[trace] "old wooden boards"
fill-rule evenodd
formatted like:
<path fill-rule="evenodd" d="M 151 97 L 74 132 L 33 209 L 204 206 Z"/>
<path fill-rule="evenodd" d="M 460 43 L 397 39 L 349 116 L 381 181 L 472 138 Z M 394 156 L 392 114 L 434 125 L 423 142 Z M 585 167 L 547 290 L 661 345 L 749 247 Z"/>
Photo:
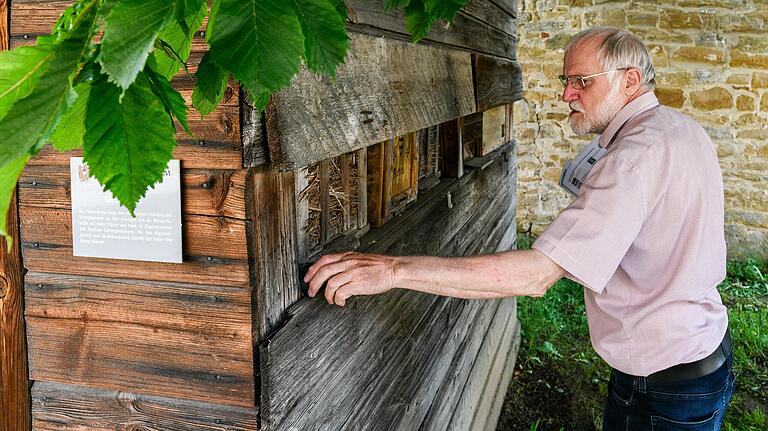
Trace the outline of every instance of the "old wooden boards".
<path fill-rule="evenodd" d="M 29 392 L 26 361 L 25 331 L 23 313 L 22 271 L 17 224 L 18 226 L 17 201 L 15 192 L 11 199 L 7 221 L 7 230 L 13 238 L 12 248 L 7 248 L 5 241 L 0 238 L 0 431 L 24 431 L 29 429 Z M 8 28 L 8 1 L 0 0 L 0 51 L 7 50 L 9 37 Z"/>
<path fill-rule="evenodd" d="M 77 151 L 60 154 L 49 147 L 29 163 L 21 177 L 19 191 L 20 244 L 25 269 L 24 294 L 32 404 L 32 422 L 35 430 L 64 429 L 254 430 L 258 427 L 257 371 L 255 365 L 253 297 L 254 263 L 253 235 L 256 212 L 247 202 L 254 197 L 254 171 L 242 168 L 239 89 L 229 84 L 222 104 L 205 119 L 191 109 L 189 123 L 193 137 L 178 129 L 174 158 L 181 159 L 183 244 L 184 262 L 177 264 L 77 257 L 72 256 L 69 157 L 82 154 Z M 37 36 L 48 33 L 56 18 L 72 1 L 16 1 L 11 6 L 11 41 L 15 45 L 32 43 Z M 196 33 L 189 64 L 194 71 L 206 48 L 201 32 Z M 194 82 L 182 73 L 172 81 L 189 105 Z"/>
<path fill-rule="evenodd" d="M 356 297 L 344 308 L 328 306 L 321 300 L 304 301 L 289 311 L 287 323 L 261 348 L 262 373 L 262 419 L 266 429 L 382 430 L 405 429 L 493 429 L 500 406 L 499 386 L 510 372 L 514 354 L 509 356 L 517 329 L 514 300 L 494 301 L 471 301 L 438 297 L 406 291 L 395 290 L 379 297 Z M 418 201 L 398 218 L 361 238 L 361 250 L 407 255 L 415 253 L 453 255 L 471 254 L 509 249 L 514 241 L 514 216 L 515 196 L 513 147 L 509 144 L 498 151 L 492 163 L 482 170 L 470 170 L 460 179 L 443 181 L 419 197 Z"/>
<path fill-rule="evenodd" d="M 266 121 L 270 158 L 273 166 L 283 169 L 293 169 L 366 146 L 473 112 L 475 107 L 470 54 L 351 33 L 350 52 L 345 64 L 338 68 L 336 82 L 327 77 L 319 77 L 304 69 L 295 79 L 291 87 L 274 95 L 267 109 Z M 343 108 L 329 109 L 334 106 Z"/>

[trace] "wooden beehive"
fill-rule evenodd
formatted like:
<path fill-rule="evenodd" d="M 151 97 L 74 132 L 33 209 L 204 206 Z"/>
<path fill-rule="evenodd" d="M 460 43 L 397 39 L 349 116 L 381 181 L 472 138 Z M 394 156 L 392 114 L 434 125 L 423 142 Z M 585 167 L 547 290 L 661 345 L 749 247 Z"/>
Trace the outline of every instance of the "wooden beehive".
<path fill-rule="evenodd" d="M 483 140 L 483 112 L 521 99 L 521 78 L 514 47 L 516 4 L 513 0 L 473 0 L 448 28 L 436 26 L 423 45 L 408 42 L 401 11 L 385 11 L 380 1 L 344 0 L 349 9 L 350 54 L 333 81 L 303 70 L 286 89 L 272 96 L 265 117 L 254 110 L 235 85 L 230 83 L 220 108 L 204 118 L 191 110 L 189 120 L 195 139 L 179 131 L 174 156 L 182 165 L 183 264 L 73 257 L 68 159 L 82 152 L 58 153 L 48 147 L 25 168 L 18 190 L 19 235 L 15 260 L 1 260 L 3 280 L 20 280 L 0 302 L 2 345 L 28 345 L 28 370 L 22 363 L 14 375 L 29 378 L 17 387 L 30 388 L 31 405 L 10 415 L 6 388 L 8 357 L 3 355 L 0 419 L 30 416 L 33 430 L 85 429 L 95 431 L 122 429 L 202 430 L 381 429 L 466 430 L 493 429 L 514 364 L 518 330 L 514 300 L 471 301 L 420 294 L 398 289 L 381 296 L 353 298 L 345 308 L 330 307 L 321 298 L 307 299 L 301 295 L 301 265 L 328 251 L 356 251 L 395 254 L 459 255 L 509 250 L 515 239 L 514 146 L 509 142 L 491 151 Z M 29 44 L 47 32 L 69 1 L 16 0 L 10 3 L 10 20 L 5 20 L 5 2 L 0 0 L 0 36 L 9 22 L 11 46 Z M 462 143 L 474 140 L 477 156 L 486 152 L 485 169 L 463 169 Z M 193 40 L 189 66 L 194 68 L 206 51 L 203 26 Z M 182 73 L 172 83 L 189 102 L 194 82 Z M 23 309 L 15 319 L 28 325 L 7 327 L 5 316 L 24 294 Z M 371 225 L 367 220 L 372 196 L 376 199 Z M 28 426 L 18 421 L 7 429 L 26 431 Z"/>

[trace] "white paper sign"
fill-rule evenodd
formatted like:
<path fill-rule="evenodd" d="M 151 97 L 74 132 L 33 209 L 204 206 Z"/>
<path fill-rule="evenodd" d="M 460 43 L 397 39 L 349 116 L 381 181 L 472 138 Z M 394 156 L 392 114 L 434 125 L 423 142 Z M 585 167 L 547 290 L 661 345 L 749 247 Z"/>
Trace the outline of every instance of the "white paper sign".
<path fill-rule="evenodd" d="M 72 214 L 73 256 L 79 256 L 178 263 L 182 262 L 181 205 L 180 196 L 180 166 L 178 160 L 171 160 L 165 172 L 163 181 L 148 190 L 144 198 L 139 201 L 135 210 L 135 218 L 107 191 L 103 191 L 97 180 L 89 175 L 88 168 L 81 157 L 71 157 L 70 162 Z"/>

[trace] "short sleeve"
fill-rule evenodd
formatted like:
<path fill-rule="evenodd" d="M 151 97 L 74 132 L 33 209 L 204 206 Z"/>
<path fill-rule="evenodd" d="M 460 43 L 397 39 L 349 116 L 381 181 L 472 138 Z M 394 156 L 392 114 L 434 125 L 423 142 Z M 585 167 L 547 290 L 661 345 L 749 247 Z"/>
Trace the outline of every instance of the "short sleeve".
<path fill-rule="evenodd" d="M 613 276 L 622 260 L 639 233 L 645 218 L 645 197 L 638 173 L 632 165 L 609 153 L 595 165 L 581 186 L 579 195 L 547 228 L 534 243 L 532 247 L 542 252 L 559 265 L 578 281 L 597 293 L 601 292 Z"/>

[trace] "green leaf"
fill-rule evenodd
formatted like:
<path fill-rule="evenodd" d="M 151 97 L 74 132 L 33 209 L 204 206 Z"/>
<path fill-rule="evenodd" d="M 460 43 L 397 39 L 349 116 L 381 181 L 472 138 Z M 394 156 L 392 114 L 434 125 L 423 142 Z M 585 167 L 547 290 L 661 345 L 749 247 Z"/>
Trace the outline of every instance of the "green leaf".
<path fill-rule="evenodd" d="M 294 0 L 295 9 L 301 25 L 305 47 L 305 56 L 309 69 L 318 72 L 327 74 L 335 77 L 336 67 L 343 62 L 349 47 L 349 39 L 347 35 L 344 20 L 330 0 Z"/>
<path fill-rule="evenodd" d="M 151 88 L 155 95 L 162 101 L 166 111 L 177 119 L 187 133 L 192 137 L 192 133 L 189 128 L 187 120 L 188 109 L 185 101 L 182 95 L 174 88 L 166 77 L 156 72 L 153 68 L 155 66 L 154 58 L 151 56 L 144 71 L 147 76 L 151 85 Z"/>
<path fill-rule="evenodd" d="M 212 61 L 208 52 L 203 57 L 196 73 L 196 82 L 192 97 L 192 103 L 196 110 L 203 116 L 210 114 L 220 102 L 226 90 L 229 73 Z"/>
<path fill-rule="evenodd" d="M 469 3 L 469 0 L 423 0 L 424 5 L 427 12 L 432 19 L 433 20 L 444 20 L 452 22 L 456 14 Z"/>
<path fill-rule="evenodd" d="M 207 13 L 207 1 L 203 0 L 176 0 L 174 14 L 176 21 L 185 34 L 190 32 L 194 33 L 199 26 L 194 26 L 190 25 L 191 19 L 198 15 L 198 13 L 204 6 Z"/>
<path fill-rule="evenodd" d="M 201 26 L 207 12 L 207 6 L 206 2 L 200 1 L 196 11 L 190 16 L 185 16 L 185 20 L 183 25 L 176 21 L 171 23 L 158 35 L 158 39 L 165 43 L 173 53 L 168 53 L 163 50 L 157 50 L 155 54 L 157 61 L 157 66 L 156 70 L 164 76 L 169 79 L 176 75 L 182 67 L 186 67 L 185 63 L 191 50 L 192 41 L 197 30 Z M 178 0 L 177 5 L 184 3 L 195 3 L 188 0 Z M 185 12 L 189 13 L 191 9 L 186 9 Z M 187 5 L 188 8 L 194 5 Z"/>
<path fill-rule="evenodd" d="M 421 0 L 412 0 L 405 11 L 406 25 L 407 30 L 411 33 L 413 42 L 416 43 L 427 35 L 433 26 L 435 20 L 430 17 L 427 13 Z"/>
<path fill-rule="evenodd" d="M 409 0 L 385 0 L 384 3 L 384 9 L 385 11 L 389 11 L 393 9 L 406 7 L 409 3 Z"/>
<path fill-rule="evenodd" d="M 110 81 L 116 84 L 124 90 L 128 88 L 143 68 L 150 51 L 153 47 L 158 34 L 165 26 L 173 15 L 174 2 L 166 0 L 122 0 L 115 5 L 105 21 L 104 37 L 101 43 L 101 49 L 100 62 L 104 71 L 109 77 Z"/>
<path fill-rule="evenodd" d="M 145 194 L 148 188 L 161 180 L 175 145 L 175 130 L 162 102 L 153 92 L 148 77 L 141 71 L 133 84 L 125 91 L 121 103 L 120 96 L 121 90 L 103 75 L 96 80 L 91 89 L 86 118 L 86 131 L 84 141 L 84 160 L 89 166 L 90 171 L 106 189 L 110 190 L 115 198 L 133 214 L 137 203 Z"/>
<path fill-rule="evenodd" d="M 259 111 L 263 111 L 266 107 L 269 101 L 271 93 L 269 92 L 263 92 L 256 95 L 256 97 L 252 99 L 253 106 Z"/>
<path fill-rule="evenodd" d="M 337 11 L 337 12 L 342 18 L 345 23 L 348 17 L 348 10 L 344 0 L 332 0 L 332 2 L 336 4 L 334 6 Z"/>
<path fill-rule="evenodd" d="M 4 116 L 16 101 L 29 95 L 46 69 L 53 54 L 51 44 L 42 44 L 37 46 L 24 46 L 11 51 L 0 52 L 0 119 Z"/>
<path fill-rule="evenodd" d="M 31 154 L 23 154 L 22 156 L 4 165 L 0 172 L 0 234 L 6 239 L 6 250 L 11 250 L 12 242 L 12 238 L 7 229 L 7 218 L 9 207 L 11 203 L 11 199 L 18 180 L 24 167 Z"/>
<path fill-rule="evenodd" d="M 92 30 L 96 15 L 95 11 L 97 2 L 94 1 L 78 15 L 72 31 L 62 40 L 55 43 L 52 48 L 54 53 L 45 72 L 39 79 L 33 91 L 26 97 L 17 101 L 0 121 L 0 169 L 4 169 L 5 165 L 41 148 L 47 141 L 50 135 L 64 113 L 75 100 L 77 95 L 71 88 L 72 77 L 77 71 L 82 54 L 92 35 Z"/>
<path fill-rule="evenodd" d="M 91 87 L 90 83 L 81 83 L 75 87 L 77 98 L 74 104 L 65 112 L 56 128 L 50 138 L 52 145 L 59 151 L 65 151 L 81 147 L 83 143 L 83 138 L 85 131 L 85 121 L 86 109 Z"/>
<path fill-rule="evenodd" d="M 290 2 L 283 0 L 221 0 L 220 5 L 211 25 L 211 35 L 209 42 L 212 59 L 221 67 L 232 72 L 235 78 L 242 82 L 246 90 L 252 95 L 267 91 L 275 91 L 289 84 L 292 78 L 299 70 L 300 58 L 304 50 L 301 27 Z"/>

